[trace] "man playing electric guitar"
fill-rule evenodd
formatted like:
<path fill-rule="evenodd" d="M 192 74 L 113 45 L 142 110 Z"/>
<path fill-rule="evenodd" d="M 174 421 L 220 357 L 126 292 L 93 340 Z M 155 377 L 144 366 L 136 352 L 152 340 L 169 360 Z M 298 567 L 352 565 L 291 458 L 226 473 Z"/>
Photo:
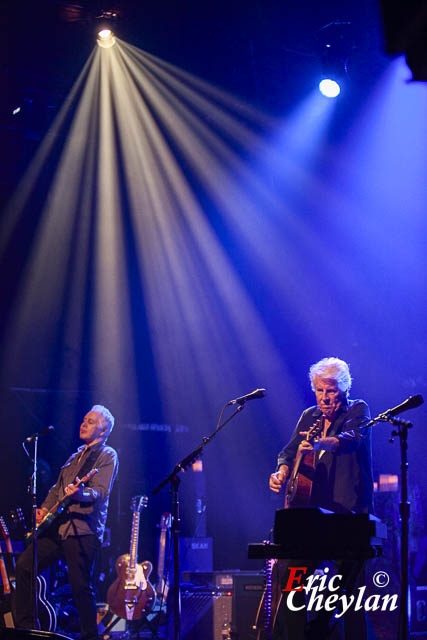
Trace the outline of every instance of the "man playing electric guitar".
<path fill-rule="evenodd" d="M 50 490 L 40 509 L 37 510 L 37 525 L 50 519 L 50 511 L 65 498 L 66 508 L 48 528 L 38 535 L 38 569 L 43 571 L 60 557 L 65 557 L 73 599 L 79 615 L 82 640 L 97 640 L 96 600 L 93 582 L 93 570 L 96 551 L 102 542 L 105 526 L 110 492 L 118 469 L 117 452 L 105 443 L 114 425 L 114 419 L 109 410 L 100 405 L 95 405 L 86 415 L 80 427 L 80 439 L 85 443 L 66 462 L 61 468 L 57 482 Z M 37 628 L 37 621 L 33 620 L 31 589 L 32 583 L 32 543 L 18 559 L 16 567 L 16 583 L 15 616 L 16 626 L 22 628 Z M 90 479 L 85 487 L 79 479 L 89 474 Z"/>
<path fill-rule="evenodd" d="M 307 496 L 306 506 L 318 506 L 336 512 L 373 512 L 373 491 L 370 430 L 363 431 L 357 428 L 369 418 L 369 408 L 363 400 L 350 400 L 348 396 L 352 381 L 347 363 L 337 358 L 325 358 L 310 367 L 309 378 L 318 404 L 306 409 L 301 416 L 289 442 L 279 454 L 277 469 L 270 477 L 269 485 L 272 492 L 279 493 L 293 469 L 295 459 L 313 457 L 313 464 L 309 480 L 311 486 Z M 293 601 L 302 609 L 294 613 L 284 610 L 279 612 L 273 639 L 303 640 L 307 612 L 302 606 L 304 602 L 304 591 L 299 591 Z M 321 425 L 317 437 L 310 441 L 305 438 L 315 423 Z M 286 506 L 293 507 L 292 499 Z M 312 573 L 316 567 L 310 567 Z M 363 634 L 357 637 L 363 640 Z"/>

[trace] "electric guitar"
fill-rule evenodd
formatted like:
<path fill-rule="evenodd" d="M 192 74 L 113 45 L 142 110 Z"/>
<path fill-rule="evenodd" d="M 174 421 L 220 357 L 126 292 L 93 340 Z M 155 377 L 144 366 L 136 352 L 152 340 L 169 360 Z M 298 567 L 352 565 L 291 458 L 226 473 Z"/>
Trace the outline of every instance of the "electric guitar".
<path fill-rule="evenodd" d="M 144 496 L 138 496 L 132 499 L 131 508 L 133 512 L 129 554 L 123 554 L 117 559 L 115 567 L 118 576 L 114 583 L 109 587 L 107 594 L 107 602 L 111 611 L 118 617 L 128 620 L 137 620 L 155 604 L 155 591 L 148 578 L 152 570 L 152 564 L 148 561 L 137 563 L 137 549 L 139 533 L 140 512 L 148 503 L 148 498 Z"/>
<path fill-rule="evenodd" d="M 166 601 L 169 588 L 168 582 L 164 578 L 164 571 L 165 557 L 167 533 L 171 526 L 172 517 L 170 513 L 163 513 L 161 517 L 160 524 L 159 551 L 157 569 L 156 593 L 160 603 L 160 608 Z"/>
<path fill-rule="evenodd" d="M 0 515 L 0 530 L 5 542 L 8 556 L 10 560 L 9 564 L 10 570 L 8 571 L 2 555 L 0 563 L 0 567 L 3 583 L 3 593 L 5 597 L 3 616 L 6 627 L 15 627 L 13 617 L 11 610 L 11 600 L 15 591 L 15 557 L 7 525 L 3 517 Z M 54 608 L 47 598 L 47 585 L 44 576 L 40 575 L 36 579 L 36 591 L 38 603 L 37 606 L 40 629 L 44 631 L 55 631 L 57 623 L 56 613 Z M 18 508 L 18 514 L 23 512 Z"/>
<path fill-rule="evenodd" d="M 54 504 L 50 510 L 36 526 L 35 536 L 37 537 L 49 528 L 52 524 L 65 509 L 72 500 L 72 496 L 65 495 Z M 81 479 L 78 479 L 74 484 L 76 487 L 85 485 L 99 470 L 94 467 L 90 472 Z M 31 542 L 33 539 L 33 532 L 29 532 L 27 535 L 27 543 Z"/>

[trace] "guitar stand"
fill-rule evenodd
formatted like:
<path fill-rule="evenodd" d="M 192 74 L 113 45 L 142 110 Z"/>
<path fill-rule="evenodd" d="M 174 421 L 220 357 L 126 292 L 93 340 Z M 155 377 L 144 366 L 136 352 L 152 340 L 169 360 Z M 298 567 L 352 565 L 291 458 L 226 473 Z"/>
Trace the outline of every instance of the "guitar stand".
<path fill-rule="evenodd" d="M 134 629 L 130 630 L 128 627 L 130 621 L 126 621 L 126 627 L 125 631 L 121 632 L 121 637 L 126 638 L 130 638 L 134 635 L 139 638 L 139 632 L 145 628 L 151 633 L 152 640 L 159 640 L 159 625 L 157 625 L 155 618 L 152 620 L 147 619 L 150 613 L 146 616 L 144 616 L 138 620 L 134 621 L 136 624 Z M 123 619 L 117 616 L 116 616 L 106 625 L 103 631 L 99 633 L 99 637 L 103 640 L 108 640 L 112 638 L 111 634 L 115 626 Z"/>

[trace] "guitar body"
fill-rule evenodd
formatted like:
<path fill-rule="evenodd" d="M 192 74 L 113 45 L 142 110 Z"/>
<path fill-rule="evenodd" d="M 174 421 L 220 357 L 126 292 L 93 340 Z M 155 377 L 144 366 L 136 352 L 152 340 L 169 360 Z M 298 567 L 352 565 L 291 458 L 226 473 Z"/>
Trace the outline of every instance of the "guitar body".
<path fill-rule="evenodd" d="M 285 489 L 285 508 L 299 508 L 309 506 L 312 490 L 313 477 L 315 468 L 315 454 L 311 453 L 304 456 L 304 461 L 299 463 L 297 469 L 295 465 Z"/>
<path fill-rule="evenodd" d="M 147 561 L 136 564 L 134 572 L 130 575 L 129 563 L 130 559 L 130 554 L 124 554 L 117 559 L 115 567 L 118 577 L 109 588 L 107 594 L 107 600 L 110 610 L 119 617 L 128 620 L 136 620 L 142 617 L 145 612 L 151 608 L 155 600 L 155 594 L 154 589 L 148 579 L 152 569 L 152 564 Z"/>
<path fill-rule="evenodd" d="M 40 575 L 37 578 L 38 618 L 41 631 L 48 631 L 53 632 L 56 630 L 57 620 L 56 612 L 54 608 L 47 598 L 47 584 L 44 576 Z"/>
<path fill-rule="evenodd" d="M 7 525 L 3 517 L 0 515 L 0 529 L 6 544 L 8 561 L 7 563 L 1 555 L 0 568 L 3 585 L 3 598 L 0 609 L 5 627 L 15 627 L 12 612 L 13 608 L 13 601 L 15 594 L 15 564 L 12 544 Z M 47 584 L 45 578 L 39 574 L 36 579 L 36 590 L 38 614 L 39 625 L 41 630 L 46 631 L 55 631 L 57 623 L 57 616 L 54 608 L 47 598 Z"/>

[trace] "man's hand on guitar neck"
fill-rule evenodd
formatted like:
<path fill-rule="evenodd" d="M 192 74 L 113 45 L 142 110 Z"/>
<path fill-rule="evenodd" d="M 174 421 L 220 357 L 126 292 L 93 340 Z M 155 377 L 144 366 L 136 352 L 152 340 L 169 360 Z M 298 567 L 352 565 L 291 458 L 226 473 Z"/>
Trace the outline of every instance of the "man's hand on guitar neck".
<path fill-rule="evenodd" d="M 269 484 L 269 489 L 278 494 L 285 483 L 289 473 L 289 469 L 287 465 L 281 465 L 278 470 L 278 471 L 270 475 Z"/>
<path fill-rule="evenodd" d="M 83 483 L 87 477 L 87 476 L 81 480 L 76 475 L 75 484 L 70 484 L 66 486 L 64 491 L 65 495 L 73 500 L 80 502 L 93 502 L 96 497 L 96 492 L 92 489 L 88 489 Z"/>
<path fill-rule="evenodd" d="M 44 518 L 47 515 L 48 511 L 46 508 L 40 508 L 36 509 L 36 524 L 38 525 Z"/>
<path fill-rule="evenodd" d="M 338 449 L 339 445 L 339 438 L 332 436 L 327 437 L 319 438 L 310 442 L 303 440 L 299 445 L 298 449 L 302 455 L 305 455 L 314 452 L 312 451 L 322 450 L 334 452 Z M 308 433 L 307 431 L 300 432 L 300 436 L 306 437 Z"/>

